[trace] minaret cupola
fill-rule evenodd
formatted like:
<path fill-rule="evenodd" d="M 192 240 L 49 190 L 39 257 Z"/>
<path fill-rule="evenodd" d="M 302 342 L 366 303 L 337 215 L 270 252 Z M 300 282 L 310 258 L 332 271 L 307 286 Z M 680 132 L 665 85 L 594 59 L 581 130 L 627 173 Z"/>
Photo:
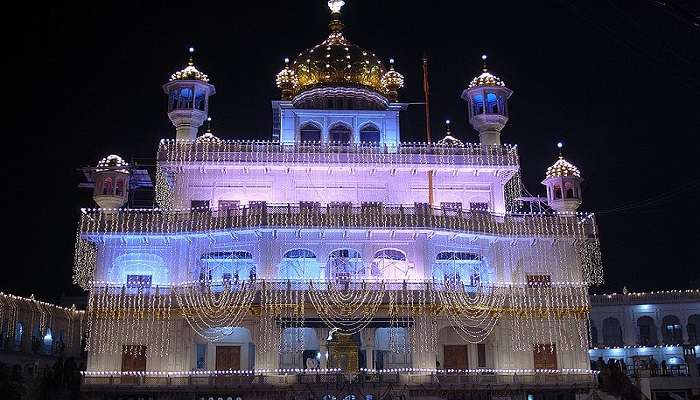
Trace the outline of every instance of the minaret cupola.
<path fill-rule="evenodd" d="M 130 175 L 129 164 L 117 155 L 109 155 L 98 162 L 94 172 L 95 183 L 93 195 L 94 200 L 101 209 L 117 209 L 127 203 L 128 199 L 129 183 Z"/>
<path fill-rule="evenodd" d="M 198 129 L 207 118 L 209 97 L 215 94 L 215 88 L 209 81 L 209 77 L 195 67 L 192 55 L 195 49 L 189 47 L 190 56 L 187 66 L 183 69 L 172 74 L 169 82 L 163 85 L 163 89 L 168 96 L 168 116 L 176 129 L 176 139 L 181 140 L 195 140 Z"/>
<path fill-rule="evenodd" d="M 507 88 L 502 80 L 488 71 L 486 64 L 487 55 L 482 55 L 483 65 L 482 73 L 474 78 L 463 92 L 461 98 L 468 102 L 469 122 L 475 130 L 479 131 L 480 143 L 490 145 L 498 145 L 501 143 L 500 138 L 501 131 L 508 121 L 508 111 L 507 102 L 513 91 Z"/>
<path fill-rule="evenodd" d="M 558 160 L 546 170 L 546 177 L 541 183 L 547 187 L 547 203 L 553 210 L 563 213 L 574 213 L 582 203 L 581 186 L 582 179 L 581 174 L 578 168 L 563 158 L 561 151 L 562 143 L 556 144 L 560 150 L 560 155 Z"/>

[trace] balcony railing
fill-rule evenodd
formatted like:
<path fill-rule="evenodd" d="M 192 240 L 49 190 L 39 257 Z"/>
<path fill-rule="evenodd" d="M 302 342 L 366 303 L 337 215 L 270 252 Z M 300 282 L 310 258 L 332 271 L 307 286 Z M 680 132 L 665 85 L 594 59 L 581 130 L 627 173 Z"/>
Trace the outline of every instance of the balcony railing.
<path fill-rule="evenodd" d="M 646 304 L 652 302 L 666 303 L 669 302 L 695 302 L 700 301 L 700 290 L 696 289 L 679 290 L 639 293 L 624 293 L 602 294 L 595 294 L 591 296 L 591 305 L 610 305 L 633 304 Z"/>
<path fill-rule="evenodd" d="M 466 386 L 473 390 L 481 386 L 485 389 L 492 389 L 501 387 L 518 388 L 578 388 L 582 389 L 596 387 L 596 374 L 586 373 L 569 373 L 565 374 L 549 373 L 499 374 L 477 373 L 473 374 L 441 373 L 410 374 L 400 373 L 367 374 L 363 373 L 338 373 L 332 374 L 302 373 L 277 375 L 224 373 L 208 373 L 185 375 L 168 375 L 152 376 L 146 375 L 124 376 L 120 374 L 86 375 L 82 377 L 83 390 L 98 390 L 102 388 L 146 391 L 171 390 L 187 390 L 204 391 L 219 388 L 236 388 L 243 391 L 252 391 L 271 386 L 286 386 L 292 388 L 301 386 L 323 388 L 329 385 L 364 384 L 376 389 L 379 386 L 385 387 L 398 384 L 409 387 L 418 387 L 429 390 L 449 388 L 462 387 Z"/>
<path fill-rule="evenodd" d="M 398 229 L 425 229 L 501 236 L 587 239 L 597 237 L 595 223 L 592 214 L 496 214 L 480 211 L 467 211 L 417 206 L 391 206 L 379 203 L 370 205 L 345 205 L 308 208 L 297 205 L 277 205 L 257 204 L 228 210 L 113 210 L 83 209 L 79 231 L 84 234 L 109 234 L 128 233 L 169 234 L 223 231 L 241 229 L 367 229 L 393 230 Z"/>
<path fill-rule="evenodd" d="M 236 164 L 267 163 L 282 165 L 326 164 L 395 166 L 424 165 L 503 166 L 517 166 L 519 162 L 517 146 L 507 145 L 488 145 L 468 143 L 463 147 L 448 146 L 424 143 L 403 143 L 396 145 L 375 145 L 351 143 L 347 144 L 331 143 L 284 143 L 268 141 L 235 141 L 225 140 L 209 142 L 170 139 L 161 141 L 158 150 L 158 161 L 166 163 L 179 164 L 193 162 Z"/>

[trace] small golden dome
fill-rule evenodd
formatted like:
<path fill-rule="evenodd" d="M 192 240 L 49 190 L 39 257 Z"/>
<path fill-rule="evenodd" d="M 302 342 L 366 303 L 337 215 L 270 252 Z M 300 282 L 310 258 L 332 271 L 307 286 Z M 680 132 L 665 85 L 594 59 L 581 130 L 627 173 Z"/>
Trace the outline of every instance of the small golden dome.
<path fill-rule="evenodd" d="M 505 83 L 501 79 L 487 71 L 485 71 L 478 76 L 473 79 L 468 86 L 469 89 L 479 86 L 505 86 Z"/>
<path fill-rule="evenodd" d="M 505 87 L 505 83 L 501 79 L 494 75 L 489 72 L 486 65 L 487 55 L 482 55 L 483 66 L 482 73 L 474 78 L 468 85 L 468 90 L 474 87 L 483 86 L 501 86 Z"/>
<path fill-rule="evenodd" d="M 223 141 L 221 139 L 214 135 L 209 131 L 207 131 L 207 132 L 200 136 L 196 138 L 196 143 L 199 144 L 219 144 Z"/>
<path fill-rule="evenodd" d="M 96 168 L 96 172 L 101 172 L 105 171 L 112 170 L 120 172 L 128 173 L 128 169 L 129 165 L 123 158 L 117 155 L 112 154 L 105 157 L 99 161 Z"/>
<path fill-rule="evenodd" d="M 193 59 L 192 55 L 190 55 L 187 66 L 183 69 L 172 74 L 170 80 L 170 81 L 179 80 L 198 80 L 207 83 L 209 82 L 209 77 L 205 74 L 197 69 L 194 65 Z M 194 53 L 194 48 L 190 47 L 189 52 L 190 54 Z"/>
<path fill-rule="evenodd" d="M 278 88 L 282 90 L 282 100 L 289 100 L 294 92 L 294 91 L 298 86 L 298 79 L 294 70 L 291 69 L 289 65 L 289 59 L 285 58 L 285 65 L 284 69 L 279 72 L 276 77 L 276 84 Z"/>
<path fill-rule="evenodd" d="M 567 161 L 561 156 L 560 156 L 558 160 L 551 166 L 547 170 L 546 174 L 546 178 L 561 177 L 567 177 L 572 176 L 580 178 L 581 176 L 579 169 L 575 166 Z"/>
<path fill-rule="evenodd" d="M 390 70 L 386 72 L 382 78 L 381 83 L 383 90 L 387 94 L 391 101 L 398 101 L 398 89 L 403 88 L 404 84 L 404 76 L 398 72 L 394 68 L 394 61 L 392 58 L 390 61 Z"/>

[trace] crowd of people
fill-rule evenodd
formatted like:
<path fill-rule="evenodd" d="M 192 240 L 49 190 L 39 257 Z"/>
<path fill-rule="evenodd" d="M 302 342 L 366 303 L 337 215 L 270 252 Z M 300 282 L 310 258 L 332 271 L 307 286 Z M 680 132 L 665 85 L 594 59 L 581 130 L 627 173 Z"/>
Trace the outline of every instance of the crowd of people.
<path fill-rule="evenodd" d="M 3 399 L 12 400 L 35 399 L 41 400 L 66 399 L 80 399 L 80 372 L 84 365 L 79 365 L 73 357 L 65 359 L 61 357 L 50 367 L 40 368 L 35 365 L 24 367 L 17 365 L 9 366 L 0 362 L 0 391 Z"/>

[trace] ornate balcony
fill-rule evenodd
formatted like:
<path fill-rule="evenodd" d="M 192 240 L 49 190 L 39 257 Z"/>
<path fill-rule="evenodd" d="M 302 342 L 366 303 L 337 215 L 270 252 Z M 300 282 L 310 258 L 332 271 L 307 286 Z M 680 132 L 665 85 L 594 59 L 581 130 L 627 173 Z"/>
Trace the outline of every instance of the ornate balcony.
<path fill-rule="evenodd" d="M 404 166 L 426 165 L 447 166 L 489 166 L 516 167 L 520 164 L 516 145 L 487 145 L 468 143 L 461 147 L 422 143 L 405 143 L 389 146 L 385 145 L 321 143 L 293 143 L 287 144 L 269 141 L 237 141 L 225 140 L 213 142 L 168 139 L 160 142 L 158 153 L 158 161 L 163 165 L 180 165 L 192 162 L 234 165 L 241 165 L 261 163 L 279 165 L 296 165 L 319 164 L 327 165 Z"/>
<path fill-rule="evenodd" d="M 349 205 L 317 207 L 312 208 L 295 205 L 274 205 L 260 204 L 225 210 L 114 210 L 84 209 L 79 228 L 81 234 L 89 236 L 128 233 L 166 235 L 237 230 L 276 229 L 356 229 L 379 230 L 420 229 L 508 237 L 592 239 L 598 238 L 593 214 L 509 214 L 503 215 L 477 211 L 451 210 L 418 206 L 390 206 L 377 203 L 370 205 Z"/>

